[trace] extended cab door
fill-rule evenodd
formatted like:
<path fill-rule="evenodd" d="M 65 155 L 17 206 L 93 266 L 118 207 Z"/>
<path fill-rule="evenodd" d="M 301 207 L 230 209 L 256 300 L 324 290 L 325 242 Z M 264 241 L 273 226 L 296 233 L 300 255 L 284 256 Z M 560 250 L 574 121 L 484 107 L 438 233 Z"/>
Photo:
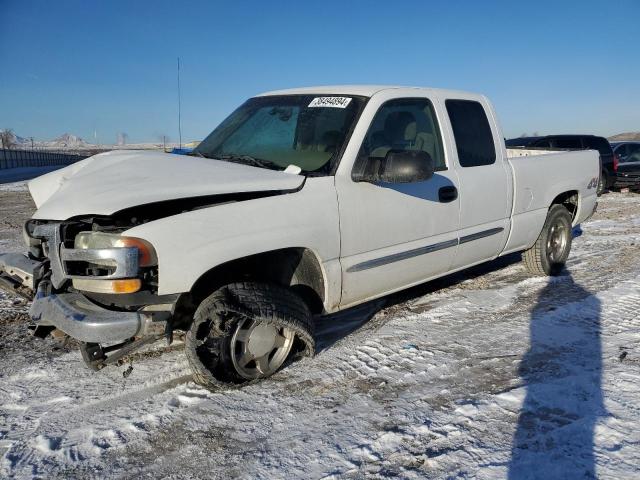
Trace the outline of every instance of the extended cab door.
<path fill-rule="evenodd" d="M 457 247 L 457 232 L 459 221 L 458 179 L 456 173 L 447 162 L 440 120 L 431 98 L 419 96 L 411 98 L 382 98 L 374 96 L 368 103 L 350 143 L 351 153 L 356 158 L 347 164 L 350 171 L 344 171 L 335 176 L 339 207 L 341 240 L 341 265 L 343 273 L 341 306 L 346 306 L 415 284 L 448 271 L 451 266 Z M 407 183 L 385 183 L 368 180 L 358 181 L 369 174 L 378 171 L 390 150 L 420 150 L 427 153 L 434 161 L 436 173 L 429 180 Z"/>
<path fill-rule="evenodd" d="M 452 268 L 457 269 L 494 258 L 503 250 L 509 233 L 513 191 L 511 172 L 495 117 L 489 104 L 485 99 L 473 98 L 447 98 L 444 102 L 448 117 L 456 170 L 458 177 L 460 192 L 460 226 L 458 251 Z"/>

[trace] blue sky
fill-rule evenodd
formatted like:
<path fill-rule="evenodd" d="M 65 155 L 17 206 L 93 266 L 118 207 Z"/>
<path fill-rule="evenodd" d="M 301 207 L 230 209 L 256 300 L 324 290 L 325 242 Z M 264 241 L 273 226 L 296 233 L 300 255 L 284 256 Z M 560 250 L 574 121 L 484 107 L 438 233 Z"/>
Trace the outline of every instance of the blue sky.
<path fill-rule="evenodd" d="M 13 128 L 17 134 L 45 140 L 69 131 L 91 141 L 95 129 L 101 143 L 114 143 L 118 132 L 127 132 L 131 141 L 156 141 L 163 134 L 177 140 L 176 57 L 181 56 L 183 140 L 201 139 L 243 100 L 262 91 L 297 86 L 344 83 L 397 84 L 463 89 L 485 93 L 493 100 L 507 137 L 526 133 L 591 133 L 606 135 L 640 129 L 640 68 L 638 27 L 640 4 L 639 0 L 547 1 L 370 1 L 239 1 L 235 2 L 143 1 L 46 1 L 0 0 L 0 128 Z"/>

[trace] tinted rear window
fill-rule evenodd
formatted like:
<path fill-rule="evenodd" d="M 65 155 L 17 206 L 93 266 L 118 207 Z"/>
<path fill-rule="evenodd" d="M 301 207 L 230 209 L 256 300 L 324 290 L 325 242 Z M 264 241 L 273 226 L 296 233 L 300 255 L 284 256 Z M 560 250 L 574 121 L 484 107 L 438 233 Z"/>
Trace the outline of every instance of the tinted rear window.
<path fill-rule="evenodd" d="M 462 167 L 472 167 L 493 164 L 496 158 L 495 149 L 491 129 L 483 107 L 480 103 L 474 101 L 460 100 L 445 100 L 446 107 L 451 123 L 455 139 L 459 162 Z"/>
<path fill-rule="evenodd" d="M 538 148 L 551 148 L 551 143 L 550 139 L 546 138 L 542 138 L 544 139 L 537 140 L 532 146 Z"/>
<path fill-rule="evenodd" d="M 509 139 L 505 141 L 506 146 L 528 146 L 532 144 L 539 137 L 518 137 L 520 138 L 515 138 Z"/>
<path fill-rule="evenodd" d="M 583 147 L 579 137 L 556 137 L 551 139 L 551 143 L 553 148 L 566 149 L 582 149 Z"/>

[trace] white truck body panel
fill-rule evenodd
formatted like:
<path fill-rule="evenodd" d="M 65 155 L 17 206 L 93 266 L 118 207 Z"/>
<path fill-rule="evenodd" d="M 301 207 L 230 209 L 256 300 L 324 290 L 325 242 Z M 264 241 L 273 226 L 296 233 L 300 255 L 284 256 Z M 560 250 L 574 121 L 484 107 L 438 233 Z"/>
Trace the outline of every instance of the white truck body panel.
<path fill-rule="evenodd" d="M 578 192 L 578 210 L 573 222 L 575 226 L 583 221 L 593 212 L 597 199 L 596 188 L 587 188 L 599 170 L 599 154 L 595 150 L 573 152 L 551 153 L 534 156 L 513 157 L 508 160 L 513 172 L 515 194 L 511 216 L 513 225 L 511 234 L 503 253 L 526 249 L 533 245 L 544 223 L 549 206 L 558 195 L 564 192 L 574 191 Z"/>
<path fill-rule="evenodd" d="M 341 261 L 343 270 L 342 307 L 352 305 L 366 299 L 372 299 L 394 290 L 397 285 L 409 285 L 420 283 L 424 278 L 440 275 L 451 268 L 457 246 L 432 252 L 427 255 L 411 257 L 374 268 L 361 268 L 369 262 L 456 239 L 459 225 L 459 202 L 441 203 L 437 202 L 437 191 L 439 187 L 450 184 L 458 185 L 457 172 L 453 169 L 437 172 L 429 181 L 407 184 L 397 184 L 381 186 L 363 182 L 353 182 L 351 174 L 358 152 L 373 118 L 381 105 L 392 99 L 408 97 L 427 97 L 434 105 L 438 121 L 442 125 L 441 113 L 434 102 L 438 99 L 434 91 L 427 92 L 422 89 L 409 89 L 393 88 L 381 90 L 374 94 L 363 111 L 339 166 L 336 176 L 336 186 L 339 200 L 341 223 Z"/>
<path fill-rule="evenodd" d="M 340 269 L 338 260 L 340 252 L 339 223 L 336 194 L 332 177 L 307 178 L 303 188 L 298 192 L 205 208 L 158 220 L 129 229 L 124 235 L 142 238 L 151 242 L 157 251 L 159 263 L 159 294 L 186 292 L 205 273 L 213 267 L 229 261 L 260 253 L 286 248 L 304 247 L 310 249 L 315 255 L 324 271 L 326 307 L 335 309 L 340 298 Z"/>
<path fill-rule="evenodd" d="M 62 220 L 81 215 L 109 215 L 129 207 L 173 199 L 243 192 L 285 191 L 289 193 L 211 206 L 159 219 L 129 229 L 122 234 L 145 239 L 153 245 L 158 255 L 159 294 L 187 293 L 202 275 L 215 267 L 246 256 L 291 247 L 308 249 L 316 256 L 324 275 L 324 310 L 330 312 L 372 299 L 513 251 L 526 249 L 536 241 L 553 200 L 559 195 L 575 191 L 579 201 L 574 225 L 591 215 L 597 198 L 593 182 L 600 172 L 597 152 L 547 153 L 518 157 L 507 152 L 493 108 L 484 96 L 464 92 L 421 88 L 372 86 L 313 87 L 273 92 L 262 95 L 358 95 L 370 97 L 352 133 L 334 176 L 308 177 L 207 159 L 148 152 L 115 152 L 96 156 L 30 182 L 30 189 L 38 207 L 35 219 Z M 360 146 L 378 109 L 389 99 L 419 97 L 431 100 L 442 136 L 447 168 L 424 182 L 388 185 L 354 182 L 352 172 Z M 490 124 L 496 155 L 495 164 L 468 168 L 459 164 L 454 135 L 445 106 L 446 99 L 472 100 L 482 104 Z M 437 193 L 442 185 L 454 185 L 460 197 L 446 204 L 438 200 Z"/>
<path fill-rule="evenodd" d="M 508 158 L 512 158 L 530 156 L 558 153 L 563 153 L 563 150 L 541 149 L 510 148 L 506 148 Z"/>
<path fill-rule="evenodd" d="M 209 159 L 168 154 L 154 151 L 132 151 L 122 150 L 99 154 L 37 178 L 29 182 L 29 189 L 39 210 L 34 214 L 33 219 L 63 220 L 80 215 L 109 215 L 126 208 L 167 200 L 234 193 L 297 189 L 302 185 L 304 178 L 296 175 L 233 163 L 216 161 Z"/>
<path fill-rule="evenodd" d="M 498 233 L 460 244 L 453 266 L 456 269 L 496 258 L 505 245 L 510 225 L 510 213 L 513 195 L 513 183 L 509 165 L 504 161 L 502 132 L 491 104 L 487 98 L 480 94 L 445 93 L 442 100 L 443 116 L 446 120 L 447 143 L 452 150 L 454 168 L 457 170 L 460 181 L 460 193 L 461 203 L 459 239 L 488 232 L 502 230 Z M 468 168 L 460 165 L 453 131 L 449 117 L 444 109 L 447 99 L 458 99 L 476 101 L 483 106 L 491 128 L 493 142 L 496 154 L 495 164 Z"/>

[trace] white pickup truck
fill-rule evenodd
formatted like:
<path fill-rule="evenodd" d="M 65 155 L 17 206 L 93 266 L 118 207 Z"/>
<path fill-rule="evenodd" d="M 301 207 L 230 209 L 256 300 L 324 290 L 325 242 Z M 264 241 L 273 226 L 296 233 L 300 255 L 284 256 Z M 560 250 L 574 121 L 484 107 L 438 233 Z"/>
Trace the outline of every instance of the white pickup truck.
<path fill-rule="evenodd" d="M 0 257 L 0 284 L 33 300 L 31 314 L 36 334 L 43 335 L 56 329 L 80 341 L 84 362 L 97 369 L 116 362 L 143 345 L 165 337 L 170 341 L 174 330 L 186 330 L 185 351 L 198 382 L 209 387 L 225 382 L 240 383 L 271 375 L 294 357 L 314 354 L 314 315 L 338 311 L 509 253 L 521 251 L 527 268 L 535 275 L 555 275 L 561 270 L 570 251 L 572 226 L 584 221 L 594 212 L 600 168 L 597 151 L 531 153 L 507 151 L 492 105 L 484 96 L 460 91 L 382 86 L 334 86 L 273 91 L 250 99 L 233 112 L 188 157 L 151 151 L 116 151 L 100 154 L 31 181 L 29 188 L 38 209 L 24 227 L 29 254 L 6 254 Z"/>

